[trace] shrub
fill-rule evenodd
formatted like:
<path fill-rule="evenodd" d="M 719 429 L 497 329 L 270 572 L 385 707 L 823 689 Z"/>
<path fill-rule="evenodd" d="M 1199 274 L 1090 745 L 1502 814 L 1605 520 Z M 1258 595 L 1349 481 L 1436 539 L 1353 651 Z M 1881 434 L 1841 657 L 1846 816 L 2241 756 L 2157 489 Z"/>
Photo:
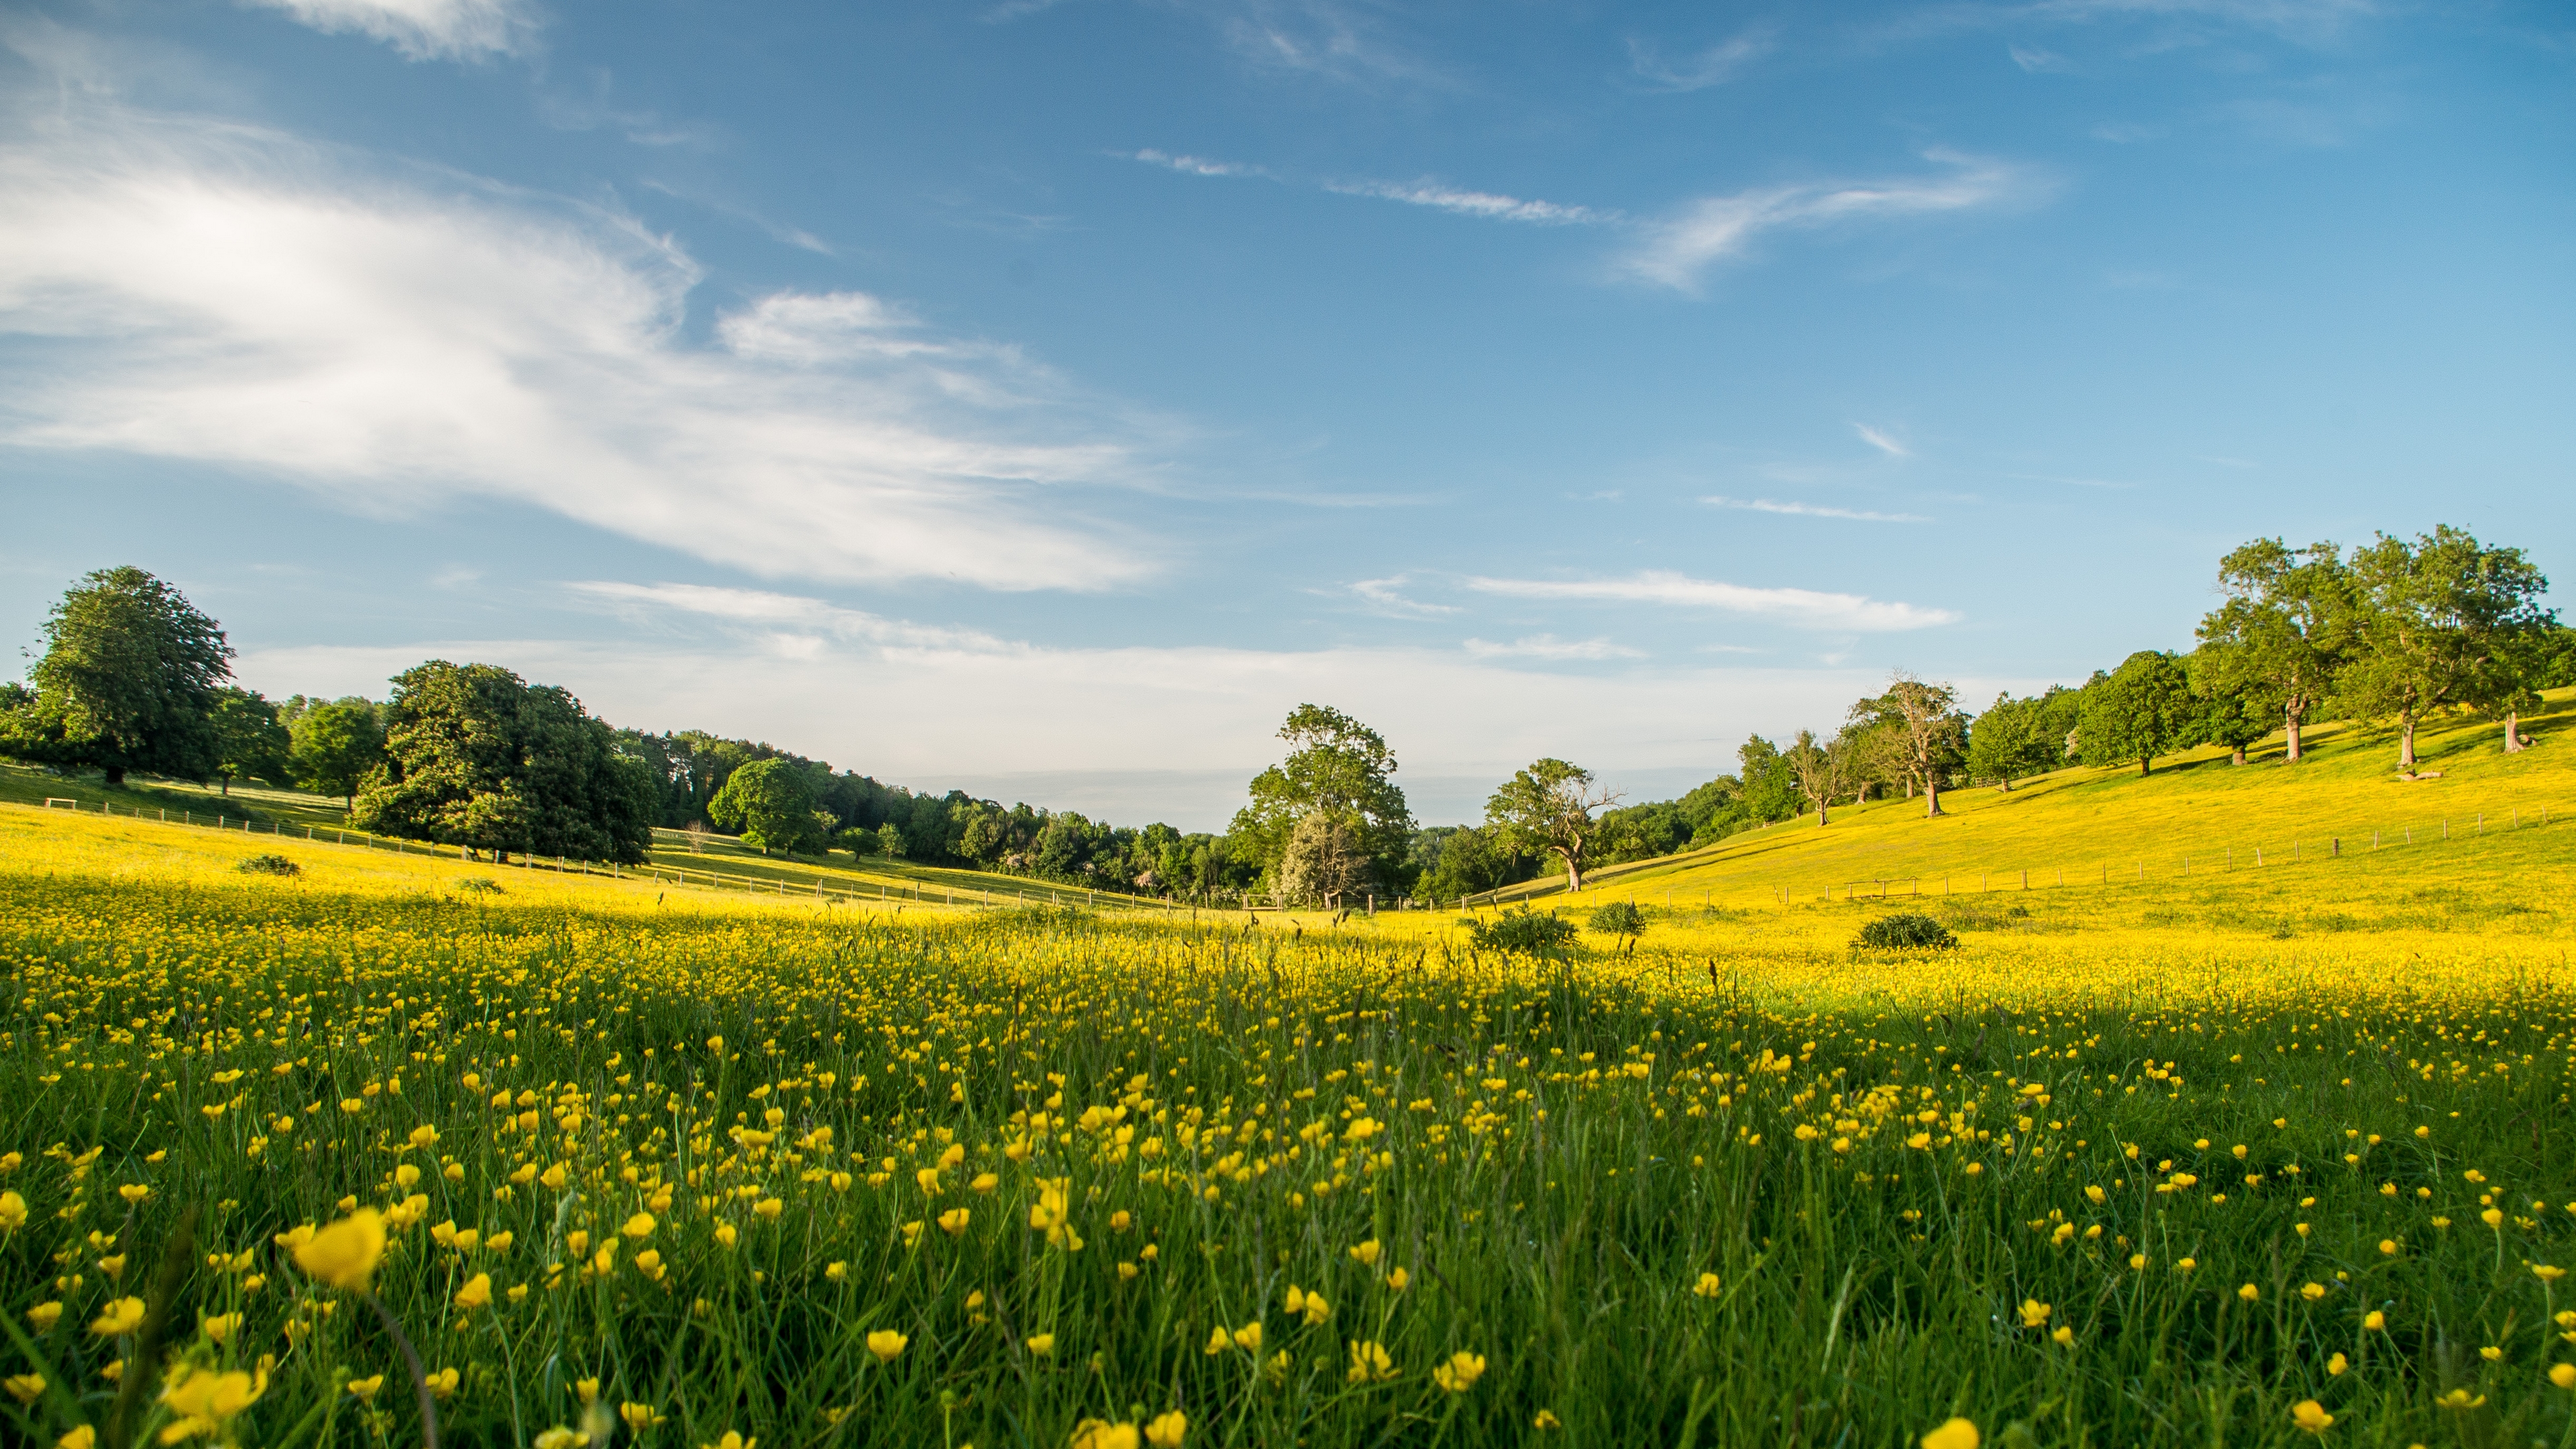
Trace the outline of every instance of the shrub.
<path fill-rule="evenodd" d="M 1492 920 L 1476 922 L 1471 928 L 1476 944 L 1480 947 L 1508 953 L 1541 955 L 1573 943 L 1578 929 L 1552 912 L 1542 913 L 1528 908 L 1504 912 Z"/>
<path fill-rule="evenodd" d="M 461 892 L 499 894 L 503 893 L 503 887 L 493 879 L 481 877 L 463 878 L 456 882 L 456 888 Z"/>
<path fill-rule="evenodd" d="M 301 868 L 296 862 L 279 854 L 264 853 L 242 861 L 235 869 L 245 873 L 290 877 L 301 874 Z"/>
<path fill-rule="evenodd" d="M 1942 949 L 1957 945 L 1956 937 L 1935 919 L 1918 913 L 1896 913 L 1874 919 L 1863 927 L 1854 943 L 1859 946 L 1881 949 Z"/>
<path fill-rule="evenodd" d="M 1596 932 L 1633 937 L 1641 936 L 1648 924 L 1640 908 L 1630 901 L 1615 901 L 1602 906 L 1592 913 L 1587 923 L 1589 929 Z"/>

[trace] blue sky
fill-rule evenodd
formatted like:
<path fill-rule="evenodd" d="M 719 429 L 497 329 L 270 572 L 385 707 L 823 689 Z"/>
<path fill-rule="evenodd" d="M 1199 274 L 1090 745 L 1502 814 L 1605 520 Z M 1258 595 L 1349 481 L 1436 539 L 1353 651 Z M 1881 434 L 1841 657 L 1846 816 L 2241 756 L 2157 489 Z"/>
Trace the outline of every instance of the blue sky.
<path fill-rule="evenodd" d="M 1074 0 L 870 7 L 480 0 L 34 3 L 0 17 L 0 616 L 24 640 L 79 571 L 131 561 L 176 580 L 232 630 L 244 680 L 271 693 L 367 691 L 424 656 L 486 659 L 570 688 L 617 723 L 755 735 L 890 780 L 1219 827 L 1294 703 L 1337 703 L 1387 732 L 1426 820 L 1467 820 L 1502 773 L 1554 753 L 1652 799 L 1728 768 L 1744 734 L 1825 727 L 1896 666 L 1954 682 L 1974 703 L 2190 640 L 2219 553 L 2257 534 L 2352 541 L 2455 522 L 2567 572 L 2576 388 L 2576 24 L 2562 5 L 2172 0 L 1815 7 Z"/>

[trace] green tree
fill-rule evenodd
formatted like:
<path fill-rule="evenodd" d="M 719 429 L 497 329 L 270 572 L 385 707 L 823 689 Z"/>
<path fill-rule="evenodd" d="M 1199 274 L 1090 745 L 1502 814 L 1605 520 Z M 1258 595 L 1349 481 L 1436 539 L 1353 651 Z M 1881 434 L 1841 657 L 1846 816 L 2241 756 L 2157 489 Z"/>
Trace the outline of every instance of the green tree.
<path fill-rule="evenodd" d="M 814 793 L 807 772 L 785 758 L 753 760 L 734 769 L 708 804 L 708 817 L 721 828 L 736 831 L 745 843 L 764 850 L 796 851 L 827 848 L 828 835 L 817 840 Z"/>
<path fill-rule="evenodd" d="M 2302 759 L 2301 729 L 2309 714 L 2327 698 L 2345 662 L 2353 620 L 2353 576 L 2342 562 L 2338 545 L 2323 541 L 2295 551 L 2274 537 L 2243 544 L 2222 558 L 2217 581 L 2226 600 L 2202 620 L 2197 631 L 2202 644 L 2195 657 L 2195 681 L 2204 698 L 2236 697 L 2247 713 L 2275 712 L 2285 728 L 2287 762 Z"/>
<path fill-rule="evenodd" d="M 1340 821 L 1368 857 L 1391 868 L 1401 864 L 1414 823 L 1402 791 L 1390 778 L 1399 766 L 1382 736 L 1336 709 L 1303 703 L 1288 715 L 1277 735 L 1293 747 L 1285 761 L 1262 772 L 1249 783 L 1250 802 L 1235 815 L 1229 834 L 1273 873 L 1298 822 L 1318 813 Z"/>
<path fill-rule="evenodd" d="M 1796 772 L 1779 747 L 1754 734 L 1738 750 L 1743 808 L 1751 820 L 1765 823 L 1794 819 L 1801 811 L 1801 795 Z"/>
<path fill-rule="evenodd" d="M 1485 815 L 1507 848 L 1526 853 L 1552 852 L 1565 865 L 1568 892 L 1580 891 L 1587 850 L 1594 844 L 1594 812 L 1617 802 L 1618 794 L 1597 787 L 1591 772 L 1556 758 L 1543 758 L 1518 772 L 1489 798 Z"/>
<path fill-rule="evenodd" d="M 1330 910 L 1368 888 L 1371 880 L 1369 859 L 1362 851 L 1355 835 L 1339 816 L 1319 812 L 1306 815 L 1292 832 L 1277 872 L 1278 895 L 1283 902 L 1318 905 Z"/>
<path fill-rule="evenodd" d="M 1988 710 L 1975 717 L 1968 731 L 1966 769 L 1971 780 L 1995 782 L 1999 790 L 2010 792 L 2014 779 L 2043 773 L 2055 768 L 2062 755 L 2061 736 L 2051 734 L 2038 699 L 2015 699 L 2007 692 L 2000 693 Z"/>
<path fill-rule="evenodd" d="M 1905 669 L 1892 672 L 1888 690 L 1880 696 L 1858 702 L 1849 714 L 1853 723 L 1873 727 L 1883 738 L 1885 752 L 1911 792 L 1915 782 L 1922 784 L 1927 800 L 1927 818 L 1940 817 L 1939 791 L 1942 778 L 1963 760 L 1967 732 L 1965 720 L 1958 710 L 1955 690 L 1945 684 L 1929 684 Z"/>
<path fill-rule="evenodd" d="M 2134 652 L 2116 671 L 2086 686 L 2078 732 L 2083 763 L 2100 768 L 2137 761 L 2141 775 L 2150 772 L 2153 758 L 2182 748 L 2194 739 L 2195 706 L 2186 669 L 2178 656 L 2167 651 Z"/>
<path fill-rule="evenodd" d="M 643 762 L 617 752 L 615 733 L 560 687 L 533 686 L 498 666 L 429 661 L 395 677 L 386 710 L 386 758 L 364 779 L 351 810 L 352 824 L 379 833 L 456 845 L 506 861 L 511 851 L 628 863 L 642 862 L 660 803 L 660 786 Z"/>
<path fill-rule="evenodd" d="M 1859 762 L 1854 741 L 1847 735 L 1820 742 L 1809 730 L 1801 730 L 1790 748 L 1780 753 L 1791 772 L 1802 799 L 1815 807 L 1820 828 L 1830 824 L 1830 805 L 1855 788 L 1859 779 Z"/>
<path fill-rule="evenodd" d="M 2351 566 L 2359 598 L 2357 655 L 2342 696 L 2362 716 L 2396 720 L 2400 738 L 2399 768 L 2410 772 L 2415 766 L 2414 734 L 2423 719 L 2441 709 L 2462 705 L 2511 717 L 2527 694 L 2532 641 L 2544 638 L 2555 617 L 2538 604 L 2548 582 L 2517 548 L 2486 547 L 2468 533 L 2445 525 L 2411 543 L 2385 535 L 2355 553 Z"/>
<path fill-rule="evenodd" d="M 292 741 L 286 728 L 279 722 L 277 706 L 259 694 L 233 685 L 219 689 L 210 721 L 215 737 L 216 772 L 226 796 L 233 781 L 254 778 L 281 784 L 288 779 Z"/>
<path fill-rule="evenodd" d="M 2213 655 L 2209 645 L 2204 645 L 2185 659 L 2186 669 L 2197 704 L 2189 734 L 2189 742 L 2219 744 L 2230 749 L 2232 765 L 2245 765 L 2247 749 L 2271 732 L 2276 714 L 2274 703 L 2244 691 L 2242 677 Z"/>
<path fill-rule="evenodd" d="M 234 653 L 217 623 L 194 607 L 175 587 L 130 565 L 91 572 L 64 594 L 44 623 L 45 651 L 28 675 L 36 697 L 12 711 L 0 729 L 0 751 L 49 763 L 100 768 L 110 785 L 121 785 L 130 769 L 200 781 L 218 774 L 221 750 L 213 720 Z"/>
<path fill-rule="evenodd" d="M 358 788 L 385 758 L 385 737 L 377 708 L 368 700 L 352 697 L 329 703 L 312 703 L 295 716 L 291 730 L 292 767 L 300 783 L 309 788 L 344 797 L 353 808 Z"/>

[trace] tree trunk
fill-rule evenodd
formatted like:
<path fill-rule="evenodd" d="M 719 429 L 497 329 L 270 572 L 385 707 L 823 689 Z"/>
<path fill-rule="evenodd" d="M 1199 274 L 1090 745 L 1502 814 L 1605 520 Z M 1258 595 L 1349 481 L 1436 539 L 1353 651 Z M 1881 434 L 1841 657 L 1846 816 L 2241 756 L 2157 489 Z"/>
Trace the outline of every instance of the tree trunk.
<path fill-rule="evenodd" d="M 1818 799 L 1819 826 L 1822 827 L 1829 824 L 1829 801 Z"/>
<path fill-rule="evenodd" d="M 229 798 L 229 776 L 219 776 L 219 794 L 225 798 Z"/>
<path fill-rule="evenodd" d="M 2010 775 L 2006 775 L 2002 779 L 1998 787 L 1999 792 L 2005 793 L 2009 793 L 2012 788 Z"/>
<path fill-rule="evenodd" d="M 1581 868 L 1575 853 L 1560 851 L 1566 865 L 1568 881 L 1568 890 L 1570 894 L 1580 892 L 1582 885 Z"/>
<path fill-rule="evenodd" d="M 2518 752 L 2523 748 L 2518 732 L 2518 710 L 2509 709 L 2504 723 L 2505 743 L 2505 752 L 2510 753 Z"/>
<path fill-rule="evenodd" d="M 1927 774 L 1925 781 L 1927 804 L 1926 819 L 1943 815 L 1939 801 L 1939 789 L 1937 779 Z"/>
<path fill-rule="evenodd" d="M 2142 776 L 2151 773 L 2152 756 L 2142 755 L 2139 761 L 2140 772 Z"/>
<path fill-rule="evenodd" d="M 2415 721 L 2412 710 L 2401 712 L 2400 721 L 2400 769 L 2412 772 L 2416 766 L 2415 746 Z"/>
<path fill-rule="evenodd" d="M 2232 748 L 2231 764 L 2235 766 L 2243 766 L 2246 762 L 2246 753 L 2242 746 Z"/>
<path fill-rule="evenodd" d="M 122 766 L 109 766 L 103 768 L 104 782 L 108 787 L 122 787 L 125 781 L 126 771 Z"/>
<path fill-rule="evenodd" d="M 2286 762 L 2297 763 L 2302 757 L 2301 726 L 2301 708 L 2294 704 L 2285 710 Z"/>

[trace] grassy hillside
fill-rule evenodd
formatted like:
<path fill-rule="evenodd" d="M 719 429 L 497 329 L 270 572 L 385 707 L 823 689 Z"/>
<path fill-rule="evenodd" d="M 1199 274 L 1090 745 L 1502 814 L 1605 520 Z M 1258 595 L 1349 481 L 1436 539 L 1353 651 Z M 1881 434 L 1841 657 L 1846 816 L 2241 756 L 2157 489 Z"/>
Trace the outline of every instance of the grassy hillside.
<path fill-rule="evenodd" d="M 113 821 L 112 838 L 149 851 L 189 854 L 197 848 L 169 841 L 151 832 L 187 825 L 253 831 L 220 851 L 230 856 L 278 849 L 299 860 L 328 861 L 332 850 L 356 850 L 367 837 L 347 829 L 345 813 L 337 800 L 297 791 L 237 786 L 229 794 L 183 782 L 140 779 L 113 789 L 94 776 L 66 777 L 16 764 L 0 764 L 0 806 L 46 807 L 54 820 Z M 1165 904 L 995 873 L 877 858 L 772 856 L 728 836 L 707 835 L 693 841 L 681 831 L 656 829 L 647 867 L 697 883 L 731 889 L 747 885 L 809 895 L 816 892 L 928 905 L 1083 904 L 1167 911 Z M 522 869 L 454 860 L 453 853 L 407 841 L 396 849 L 431 861 L 443 855 L 459 877 Z"/>
<path fill-rule="evenodd" d="M 2576 814 L 2576 691 L 2561 690 L 2528 729 L 2539 743 L 2516 757 L 2503 754 L 2497 726 L 2465 722 L 2419 735 L 2419 768 L 2441 778 L 2397 781 L 2387 733 L 2334 724 L 2309 732 L 2310 756 L 2294 767 L 2283 763 L 2277 738 L 2236 767 L 2211 748 L 2161 761 L 2154 771 L 2073 769 L 2021 783 L 2008 793 L 1984 788 L 1944 792 L 1942 818 L 1925 819 L 1923 801 L 1900 798 L 1834 809 L 1831 824 L 1820 828 L 1812 816 L 1741 835 L 1711 849 L 1599 871 L 1588 879 L 1585 900 L 1634 898 L 1642 905 L 1795 903 L 1851 894 L 1963 892 L 2031 887 L 2250 880 L 2249 871 L 2332 864 L 2374 888 L 2440 868 L 2443 846 Z M 1562 878 L 1555 876 L 1504 891 L 1505 900 L 1563 897 Z"/>

